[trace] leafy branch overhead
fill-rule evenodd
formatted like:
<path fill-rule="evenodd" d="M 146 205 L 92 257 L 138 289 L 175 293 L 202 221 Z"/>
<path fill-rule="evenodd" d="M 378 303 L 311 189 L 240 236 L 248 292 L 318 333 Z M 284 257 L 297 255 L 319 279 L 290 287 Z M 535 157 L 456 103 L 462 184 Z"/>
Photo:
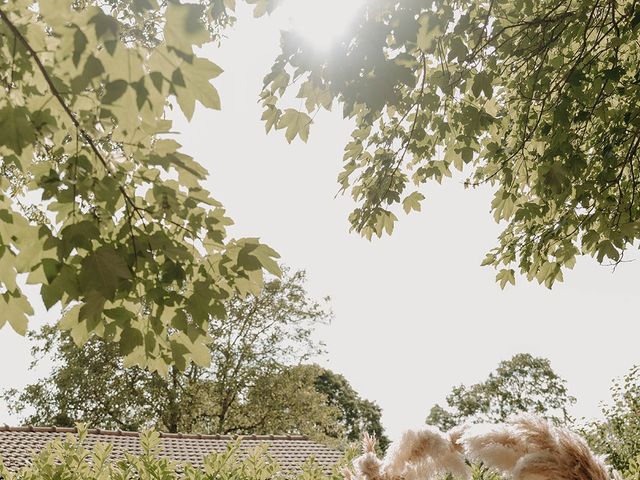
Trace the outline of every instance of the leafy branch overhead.
<path fill-rule="evenodd" d="M 59 324 L 81 345 L 93 334 L 117 343 L 127 365 L 140 364 L 164 372 L 171 363 L 183 368 L 191 360 L 202 366 L 209 364 L 209 320 L 225 317 L 225 301 L 235 295 L 257 294 L 261 289 L 264 269 L 279 275 L 275 252 L 255 239 L 228 239 L 225 228 L 232 223 L 221 206 L 201 184 L 208 172 L 180 150 L 165 114 L 171 101 L 191 120 L 197 103 L 207 108 L 220 109 L 220 97 L 211 82 L 223 69 L 194 52 L 194 48 L 219 38 L 219 31 L 232 21 L 233 2 L 194 3 L 144 1 L 74 2 L 67 0 L 13 0 L 0 5 L 0 266 L 0 327 L 7 322 L 23 335 L 33 310 L 16 279 L 26 273 L 27 283 L 38 286 L 46 308 L 59 305 L 65 314 Z"/>
<path fill-rule="evenodd" d="M 563 278 L 563 269 L 572 268 L 578 255 L 588 255 L 603 263 L 620 263 L 626 250 L 640 238 L 640 204 L 637 193 L 640 179 L 640 89 L 639 58 L 640 4 L 632 0 L 607 1 L 533 0 L 382 0 L 364 3 L 351 27 L 328 53 L 320 52 L 293 31 L 282 33 L 282 51 L 264 80 L 262 99 L 266 128 L 285 126 L 288 141 L 296 133 L 297 121 L 288 99 L 297 92 L 296 104 L 305 105 L 304 116 L 339 103 L 345 116 L 356 121 L 351 140 L 345 147 L 344 166 L 338 180 L 343 191 L 351 194 L 357 205 L 350 217 L 352 228 L 368 238 L 392 232 L 400 206 L 408 213 L 419 209 L 423 197 L 419 190 L 425 183 L 451 177 L 453 169 L 466 172 L 468 186 L 489 184 L 495 192 L 490 210 L 503 228 L 496 247 L 489 252 L 483 264 L 498 268 L 497 279 L 501 286 L 515 282 L 515 272 L 550 287 Z M 306 129 L 298 133 L 306 139 Z"/>

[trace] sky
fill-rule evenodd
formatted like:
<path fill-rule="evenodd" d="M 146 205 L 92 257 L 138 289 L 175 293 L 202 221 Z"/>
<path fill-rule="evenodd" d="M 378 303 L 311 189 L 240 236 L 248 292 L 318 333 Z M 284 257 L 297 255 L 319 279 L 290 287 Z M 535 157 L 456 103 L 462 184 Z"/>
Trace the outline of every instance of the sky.
<path fill-rule="evenodd" d="M 370 242 L 349 231 L 347 217 L 354 204 L 349 197 L 336 195 L 343 148 L 349 137 L 351 124 L 341 118 L 339 108 L 316 115 L 308 143 L 287 144 L 281 131 L 266 136 L 257 99 L 262 79 L 278 52 L 279 27 L 293 24 L 327 43 L 331 32 L 318 31 L 317 24 L 326 24 L 319 11 L 288 7 L 274 18 L 254 20 L 244 13 L 221 47 L 206 49 L 204 53 L 226 71 L 213 82 L 222 97 L 222 112 L 199 109 L 190 123 L 177 115 L 174 127 L 185 150 L 210 170 L 207 185 L 237 224 L 229 230 L 233 237 L 257 237 L 277 250 L 288 267 L 307 270 L 309 292 L 318 299 L 329 294 L 334 315 L 331 325 L 318 331 L 329 352 L 317 362 L 345 376 L 362 397 L 375 401 L 383 408 L 383 424 L 392 439 L 404 430 L 422 425 L 433 403 L 442 403 L 454 385 L 480 382 L 502 361 L 521 351 L 548 358 L 556 372 L 567 381 L 569 392 L 578 399 L 572 413 L 579 418 L 599 417 L 601 401 L 608 401 L 610 383 L 640 361 L 638 342 L 640 327 L 637 312 L 639 262 L 622 263 L 615 272 L 586 257 L 551 290 L 519 278 L 516 286 L 502 291 L 494 281 L 495 270 L 479 266 L 486 252 L 495 245 L 500 230 L 490 214 L 491 189 L 464 190 L 460 178 L 425 186 L 423 212 L 401 217 L 392 236 Z M 29 342 L 6 327 L 0 331 L 0 388 L 19 388 L 47 373 L 48 362 L 29 372 Z M 57 312 L 38 308 L 31 328 L 56 319 Z M 19 424 L 0 399 L 0 423 Z"/>

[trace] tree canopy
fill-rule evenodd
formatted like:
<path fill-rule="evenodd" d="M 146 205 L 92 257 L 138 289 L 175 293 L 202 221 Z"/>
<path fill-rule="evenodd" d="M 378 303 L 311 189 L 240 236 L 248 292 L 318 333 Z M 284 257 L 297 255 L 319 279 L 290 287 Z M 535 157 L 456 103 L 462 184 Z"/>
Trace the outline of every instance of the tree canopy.
<path fill-rule="evenodd" d="M 0 6 L 0 322 L 24 335 L 33 309 L 22 288 L 22 280 L 39 287 L 45 307 L 61 306 L 64 315 L 59 324 L 80 345 L 94 334 L 117 345 L 128 366 L 138 364 L 166 373 L 171 363 L 183 369 L 192 361 L 203 367 L 209 364 L 210 321 L 225 316 L 228 299 L 259 292 L 265 270 L 278 275 L 277 253 L 254 238 L 229 239 L 225 228 L 232 223 L 222 207 L 202 185 L 207 170 L 181 150 L 166 113 L 176 107 L 190 120 L 197 104 L 217 110 L 222 103 L 212 82 L 223 70 L 196 50 L 207 43 L 222 41 L 224 29 L 233 24 L 235 0 L 206 0 L 184 3 L 179 0 L 12 0 Z M 496 192 L 490 208 L 504 230 L 482 264 L 497 267 L 500 286 L 515 282 L 516 272 L 551 287 L 581 255 L 591 255 L 601 262 L 617 263 L 640 236 L 636 195 L 640 123 L 638 74 L 640 7 L 635 0 L 604 2 L 600 0 L 368 0 L 345 35 L 327 52 L 316 50 L 296 32 L 283 32 L 281 49 L 260 93 L 266 130 L 282 130 L 287 140 L 307 139 L 315 111 L 337 104 L 355 124 L 338 180 L 343 192 L 350 192 L 357 205 L 350 217 L 352 228 L 369 238 L 392 232 L 399 211 L 420 211 L 424 184 L 451 176 L 454 169 L 466 172 L 468 186 L 491 184 Z M 258 17 L 274 10 L 278 0 L 247 0 Z"/>
<path fill-rule="evenodd" d="M 384 452 L 387 448 L 390 442 L 384 433 L 384 429 L 381 423 L 381 408 L 374 402 L 360 397 L 344 376 L 335 373 L 327 369 L 320 369 L 314 383 L 317 390 L 327 396 L 328 403 L 339 410 L 338 419 L 344 431 L 347 439 L 354 442 L 361 440 L 366 433 L 374 436 L 380 449 Z"/>
<path fill-rule="evenodd" d="M 613 402 L 603 404 L 603 420 L 593 422 L 586 430 L 587 437 L 596 450 L 605 456 L 611 465 L 629 478 L 636 479 L 640 478 L 640 366 L 635 366 L 623 377 L 614 381 L 611 391 Z"/>
<path fill-rule="evenodd" d="M 116 344 L 127 365 L 139 364 L 165 373 L 170 363 L 184 369 L 191 360 L 201 366 L 209 365 L 210 320 L 226 316 L 225 301 L 234 296 L 260 292 L 264 269 L 278 275 L 277 254 L 254 238 L 229 239 L 225 228 L 232 223 L 219 202 L 201 185 L 208 172 L 181 150 L 166 111 L 174 105 L 190 120 L 197 103 L 207 108 L 220 109 L 220 97 L 211 82 L 223 69 L 194 50 L 206 43 L 220 39 L 220 31 L 232 22 L 233 0 L 192 3 L 150 0 L 121 1 L 11 0 L 0 5 L 0 327 L 8 322 L 18 333 L 25 334 L 33 308 L 20 287 L 20 274 L 27 274 L 27 283 L 39 286 L 45 307 L 61 306 L 64 314 L 59 324 L 80 345 L 94 334 Z M 248 0 L 261 6 L 264 0 Z"/>
<path fill-rule="evenodd" d="M 262 418 L 259 430 L 270 431 L 295 431 L 302 428 L 302 432 L 315 432 L 316 438 L 323 439 L 338 439 L 344 443 L 361 441 L 365 433 L 375 436 L 382 451 L 386 450 L 390 440 L 386 437 L 381 421 L 381 408 L 374 402 L 361 398 L 344 376 L 317 365 L 297 365 L 263 378 L 248 400 L 257 407 L 258 419 Z"/>
<path fill-rule="evenodd" d="M 208 328 L 213 340 L 207 347 L 213 360 L 211 367 L 204 368 L 191 363 L 184 373 L 173 367 L 166 376 L 140 368 L 127 368 L 118 354 L 118 346 L 94 337 L 78 348 L 70 334 L 52 326 L 46 326 L 39 332 L 32 332 L 34 364 L 46 355 L 52 358 L 54 366 L 50 376 L 28 386 L 21 393 L 11 392 L 8 403 L 15 413 L 31 408 L 34 412 L 24 419 L 27 423 L 73 426 L 78 420 L 103 428 L 138 429 L 154 426 L 170 431 L 201 431 L 209 433 L 232 433 L 243 428 L 243 403 L 248 391 L 259 379 L 282 369 L 285 364 L 302 362 L 322 351 L 322 346 L 312 336 L 315 327 L 329 320 L 330 312 L 326 306 L 313 301 L 306 292 L 304 272 L 290 272 L 286 269 L 283 279 L 269 279 L 260 295 L 245 298 L 235 297 L 225 304 L 230 316 L 223 320 L 213 320 Z"/>
<path fill-rule="evenodd" d="M 553 420 L 557 423 L 567 423 L 570 418 L 568 409 L 576 400 L 566 390 L 566 382 L 555 373 L 547 359 L 526 354 L 517 354 L 508 360 L 500 362 L 495 372 L 490 373 L 486 380 L 468 387 L 463 385 L 456 386 L 446 398 L 447 408 L 436 405 L 430 410 L 426 423 L 437 426 L 445 431 L 464 422 L 503 422 L 513 415 L 521 413 L 529 413 L 543 416 Z"/>
<path fill-rule="evenodd" d="M 315 365 L 305 363 L 323 351 L 323 345 L 314 339 L 314 328 L 330 320 L 331 314 L 326 304 L 314 301 L 306 291 L 304 272 L 284 269 L 283 278 L 269 278 L 259 296 L 235 297 L 227 303 L 228 319 L 213 321 L 209 326 L 213 342 L 208 345 L 213 362 L 207 369 L 191 363 L 184 372 L 173 366 L 165 376 L 139 367 L 126 367 L 117 354 L 118 346 L 94 336 L 79 348 L 68 333 L 50 325 L 30 334 L 35 342 L 33 352 L 36 361 L 46 355 L 53 359 L 54 367 L 49 375 L 19 391 L 10 390 L 4 396 L 11 411 L 21 416 L 25 424 L 71 426 L 83 421 L 94 427 L 129 430 L 137 430 L 152 427 L 171 432 L 222 434 L 304 434 L 326 442 L 341 443 L 359 440 L 364 432 L 375 434 L 385 447 L 388 442 L 381 424 L 381 409 L 374 403 L 361 398 L 344 377 Z"/>
<path fill-rule="evenodd" d="M 640 104 L 639 57 L 640 5 L 634 0 L 603 1 L 539 0 L 372 0 L 364 2 L 358 18 L 329 52 L 318 51 L 298 33 L 283 32 L 282 51 L 264 80 L 262 100 L 266 130 L 286 124 L 286 139 L 307 138 L 314 112 L 337 103 L 355 124 L 351 141 L 345 146 L 344 167 L 338 178 L 342 191 L 350 193 L 357 205 L 350 217 L 351 227 L 368 238 L 392 233 L 399 210 L 418 212 L 425 197 L 423 185 L 450 177 L 455 169 L 465 172 L 468 186 L 490 184 L 495 192 L 490 210 L 503 229 L 496 245 L 482 262 L 499 270 L 496 278 L 502 287 L 515 281 L 516 271 L 549 287 L 563 278 L 563 269 L 572 268 L 579 255 L 591 255 L 601 262 L 621 262 L 625 251 L 640 237 L 638 190 L 640 131 Z"/>

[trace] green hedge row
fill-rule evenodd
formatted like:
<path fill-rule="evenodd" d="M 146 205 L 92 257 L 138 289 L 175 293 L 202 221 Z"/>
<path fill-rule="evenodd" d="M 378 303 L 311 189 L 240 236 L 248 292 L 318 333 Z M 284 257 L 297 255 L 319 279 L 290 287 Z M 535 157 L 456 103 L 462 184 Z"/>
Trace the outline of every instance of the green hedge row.
<path fill-rule="evenodd" d="M 269 480 L 283 478 L 298 480 L 336 480 L 340 479 L 339 469 L 348 462 L 347 454 L 341 464 L 335 466 L 333 474 L 327 475 L 313 459 L 309 459 L 298 473 L 287 473 L 266 453 L 266 446 L 253 450 L 247 457 L 239 457 L 239 442 L 230 445 L 225 452 L 213 452 L 204 458 L 204 468 L 178 463 L 162 456 L 160 444 L 160 435 L 154 431 L 148 431 L 141 434 L 140 440 L 142 455 L 134 455 L 125 452 L 123 457 L 114 460 L 111 455 L 112 451 L 110 444 L 97 444 L 89 450 L 86 445 L 86 428 L 79 426 L 77 436 L 68 434 L 66 438 L 52 441 L 39 453 L 33 457 L 31 464 L 13 472 L 6 470 L 0 457 L 0 480 L 184 480 Z"/>

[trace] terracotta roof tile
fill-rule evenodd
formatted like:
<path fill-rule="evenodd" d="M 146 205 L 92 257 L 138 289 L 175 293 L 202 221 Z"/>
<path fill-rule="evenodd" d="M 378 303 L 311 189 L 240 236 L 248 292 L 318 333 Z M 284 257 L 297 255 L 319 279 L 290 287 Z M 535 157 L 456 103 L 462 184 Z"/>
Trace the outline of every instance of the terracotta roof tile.
<path fill-rule="evenodd" d="M 312 441 L 303 436 L 287 435 L 283 436 L 265 435 L 240 436 L 160 433 L 161 439 L 162 455 L 178 462 L 187 462 L 197 467 L 202 465 L 203 458 L 212 451 L 224 451 L 229 443 L 240 438 L 241 442 L 239 451 L 240 456 L 244 456 L 257 447 L 265 443 L 269 445 L 268 452 L 281 466 L 285 472 L 296 472 L 309 457 L 314 457 L 320 466 L 329 474 L 333 465 L 341 459 L 343 453 Z M 46 444 L 56 438 L 64 438 L 68 433 L 77 434 L 76 428 L 46 427 L 16 427 L 0 426 L 0 456 L 8 469 L 14 471 L 29 463 L 32 456 L 42 450 Z M 89 429 L 86 440 L 86 446 L 90 449 L 98 442 L 112 444 L 112 458 L 118 459 L 124 451 L 134 454 L 141 454 L 139 433 L 135 432 Z"/>

